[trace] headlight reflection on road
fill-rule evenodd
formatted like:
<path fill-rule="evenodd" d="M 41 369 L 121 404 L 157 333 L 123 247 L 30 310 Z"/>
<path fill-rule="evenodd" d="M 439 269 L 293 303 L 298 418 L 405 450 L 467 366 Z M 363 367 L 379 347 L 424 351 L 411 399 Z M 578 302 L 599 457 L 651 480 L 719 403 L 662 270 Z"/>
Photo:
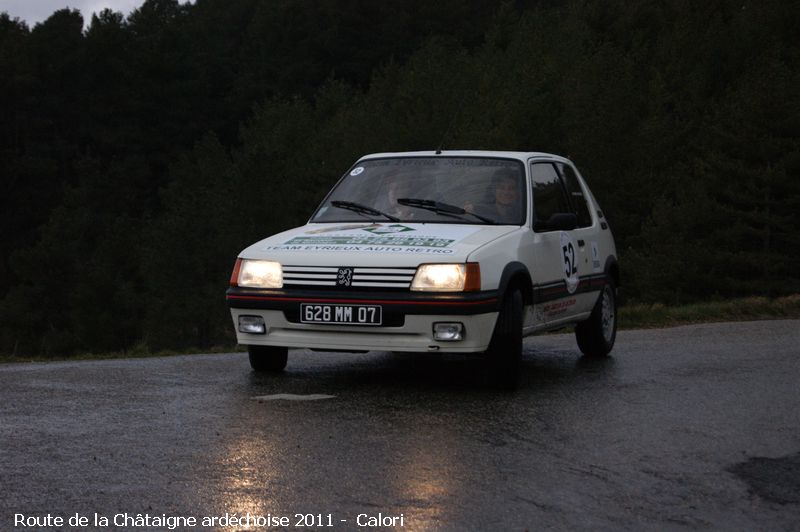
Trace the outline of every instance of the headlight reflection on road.
<path fill-rule="evenodd" d="M 218 509 L 218 515 L 223 516 L 227 514 L 239 521 L 238 526 L 232 527 L 237 530 L 259 530 L 277 525 L 271 521 L 280 514 L 280 503 L 275 497 L 276 487 L 274 483 L 276 470 L 280 471 L 280 466 L 274 465 L 280 462 L 279 450 L 274 448 L 268 438 L 261 439 L 248 436 L 247 438 L 231 439 L 222 448 L 223 452 L 218 465 L 221 473 L 220 484 L 212 489 L 218 499 L 215 505 Z M 248 524 L 248 514 L 251 518 Z"/>
<path fill-rule="evenodd" d="M 396 501 L 410 501 L 412 506 L 401 509 L 410 521 L 423 529 L 436 528 L 436 524 L 442 522 L 444 510 L 452 506 L 451 500 L 455 494 L 457 498 L 458 486 L 453 485 L 453 472 L 458 470 L 458 451 L 449 446 L 450 442 L 440 440 L 447 439 L 446 429 L 440 426 L 429 433 L 427 438 L 407 440 L 409 444 L 395 450 L 396 474 L 392 475 L 395 481 L 392 491 L 397 493 Z"/>

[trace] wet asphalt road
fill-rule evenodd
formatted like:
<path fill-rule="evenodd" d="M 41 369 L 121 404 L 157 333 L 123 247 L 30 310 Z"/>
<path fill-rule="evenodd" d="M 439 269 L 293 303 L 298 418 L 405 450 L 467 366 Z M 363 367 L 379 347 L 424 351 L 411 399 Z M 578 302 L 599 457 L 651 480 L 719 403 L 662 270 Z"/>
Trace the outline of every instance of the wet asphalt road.
<path fill-rule="evenodd" d="M 581 359 L 571 335 L 526 338 L 522 387 L 515 393 L 494 392 L 481 384 L 479 360 L 425 355 L 307 353 L 291 350 L 288 371 L 279 377 L 252 374 L 244 353 L 146 359 L 0 365 L 0 530 L 13 530 L 15 513 L 29 517 L 86 515 L 108 516 L 111 531 L 115 514 L 211 517 L 228 514 L 293 517 L 296 513 L 321 514 L 327 530 L 354 530 L 370 516 L 403 516 L 403 530 L 650 529 L 800 530 L 800 321 L 700 325 L 661 330 L 620 332 L 613 357 L 599 362 Z M 275 394 L 321 394 L 335 397 L 301 401 L 263 398 Z"/>

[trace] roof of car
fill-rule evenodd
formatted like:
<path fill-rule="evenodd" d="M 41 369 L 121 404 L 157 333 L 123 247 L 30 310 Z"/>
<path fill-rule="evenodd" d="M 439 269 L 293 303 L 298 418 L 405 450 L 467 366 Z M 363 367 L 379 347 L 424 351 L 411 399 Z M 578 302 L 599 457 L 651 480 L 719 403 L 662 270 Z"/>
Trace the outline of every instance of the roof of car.
<path fill-rule="evenodd" d="M 499 151 L 495 150 L 444 150 L 440 151 L 425 151 L 375 153 L 366 155 L 360 158 L 360 160 L 377 158 L 400 157 L 497 157 L 518 159 L 524 161 L 534 158 L 542 157 L 565 161 L 569 159 L 558 155 L 548 153 L 540 152 Z"/>

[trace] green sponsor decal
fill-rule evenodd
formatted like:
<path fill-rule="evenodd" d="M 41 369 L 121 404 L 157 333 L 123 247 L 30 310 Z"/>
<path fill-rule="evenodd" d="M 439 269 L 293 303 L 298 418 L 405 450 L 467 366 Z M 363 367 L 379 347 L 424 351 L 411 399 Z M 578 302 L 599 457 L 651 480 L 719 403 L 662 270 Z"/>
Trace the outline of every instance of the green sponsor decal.
<path fill-rule="evenodd" d="M 453 239 L 417 237 L 381 236 L 383 237 L 367 236 L 362 237 L 356 236 L 330 236 L 326 237 L 294 237 L 283 245 L 354 245 L 387 246 L 420 247 L 442 248 L 450 246 L 454 241 Z"/>
<path fill-rule="evenodd" d="M 416 229 L 398 224 L 393 224 L 391 225 L 383 225 L 363 228 L 363 230 L 373 233 L 377 234 L 386 233 L 397 233 L 402 232 L 413 231 Z"/>

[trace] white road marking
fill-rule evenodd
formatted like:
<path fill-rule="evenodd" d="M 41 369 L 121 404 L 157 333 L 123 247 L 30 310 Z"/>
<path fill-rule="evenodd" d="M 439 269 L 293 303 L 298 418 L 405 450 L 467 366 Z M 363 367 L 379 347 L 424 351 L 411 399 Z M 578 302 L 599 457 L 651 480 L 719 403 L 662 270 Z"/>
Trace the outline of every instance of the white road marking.
<path fill-rule="evenodd" d="M 296 395 L 298 394 L 272 394 L 274 395 L 255 396 L 251 399 L 261 402 L 278 400 L 299 401 L 310 401 L 327 399 L 331 399 L 337 397 L 332 395 L 318 394 Z"/>

